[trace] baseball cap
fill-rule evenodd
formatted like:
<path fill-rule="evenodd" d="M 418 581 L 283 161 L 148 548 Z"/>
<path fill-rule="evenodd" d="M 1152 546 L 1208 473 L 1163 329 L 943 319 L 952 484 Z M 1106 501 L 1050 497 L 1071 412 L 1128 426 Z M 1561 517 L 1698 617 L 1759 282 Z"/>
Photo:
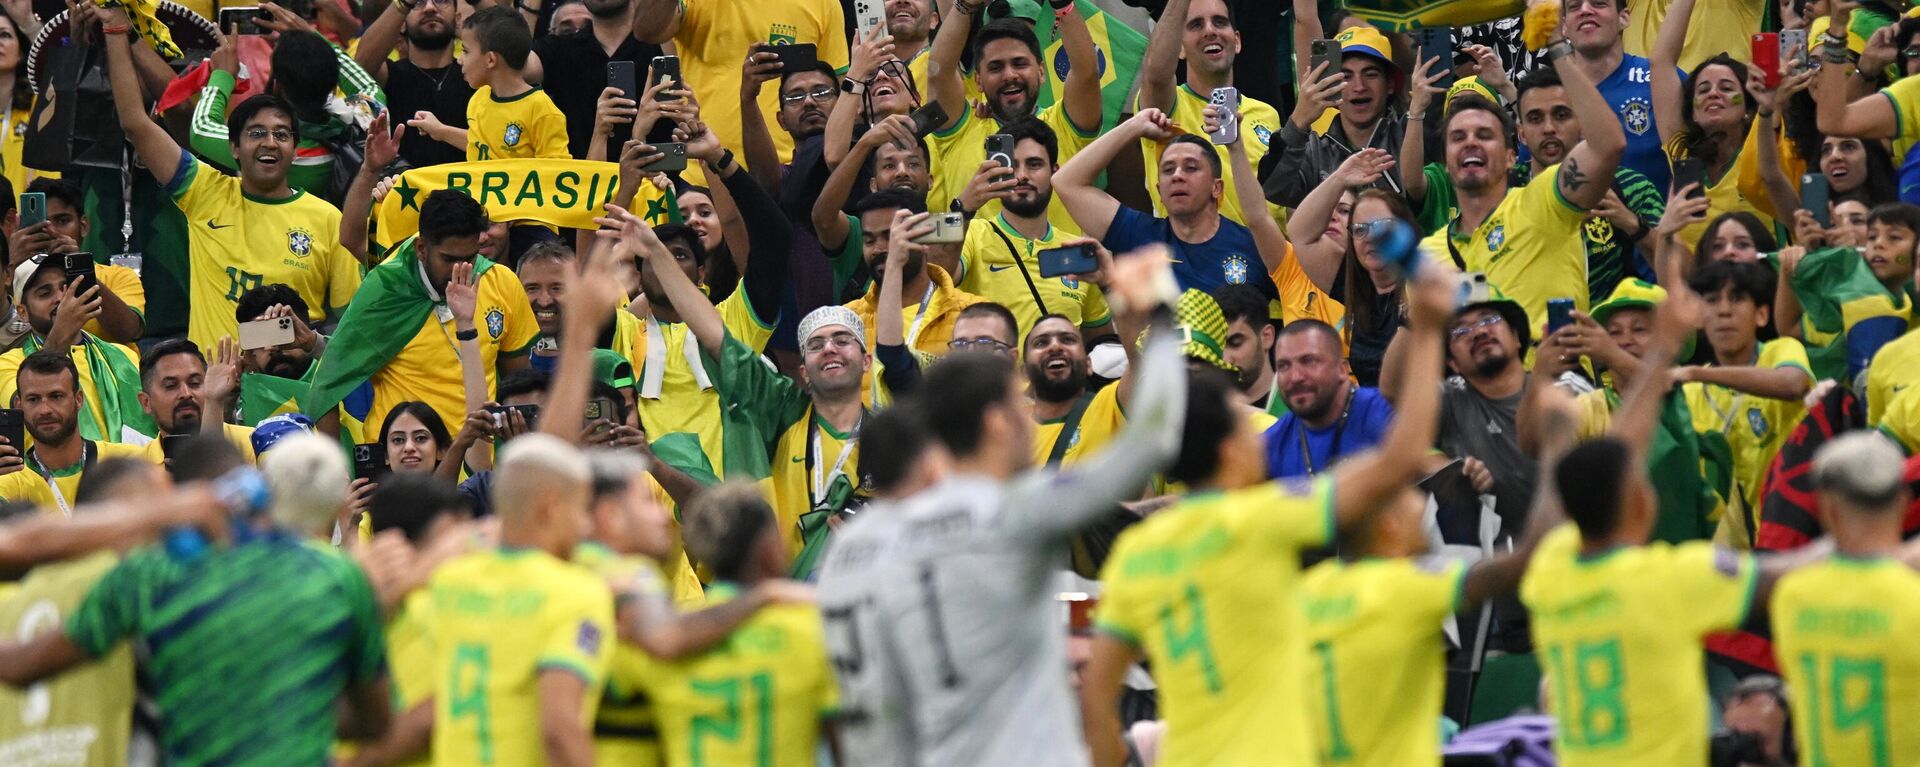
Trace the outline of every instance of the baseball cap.
<path fill-rule="evenodd" d="M 41 269 L 46 268 L 65 269 L 64 257 L 46 256 L 35 256 L 24 261 L 17 267 L 15 272 L 11 298 L 14 306 L 20 306 L 23 296 L 31 282 Z"/>
<path fill-rule="evenodd" d="M 994 0 L 986 5 L 983 17 L 987 22 L 1010 18 L 1020 19 L 1038 25 L 1052 15 L 1039 0 Z"/>
<path fill-rule="evenodd" d="M 595 349 L 593 353 L 594 379 L 618 389 L 626 388 L 634 385 L 635 379 L 632 365 L 625 357 L 616 352 L 606 349 Z"/>
<path fill-rule="evenodd" d="M 1334 38 L 1340 45 L 1342 54 L 1359 54 L 1375 57 L 1397 73 L 1397 68 L 1393 62 L 1390 43 L 1384 34 L 1372 26 L 1356 26 L 1340 31 Z"/>
<path fill-rule="evenodd" d="M 1606 300 L 1592 309 L 1590 315 L 1598 323 L 1604 325 L 1613 314 L 1625 309 L 1642 309 L 1651 310 L 1666 299 L 1667 291 L 1663 288 L 1638 278 L 1630 278 L 1621 282 Z"/>

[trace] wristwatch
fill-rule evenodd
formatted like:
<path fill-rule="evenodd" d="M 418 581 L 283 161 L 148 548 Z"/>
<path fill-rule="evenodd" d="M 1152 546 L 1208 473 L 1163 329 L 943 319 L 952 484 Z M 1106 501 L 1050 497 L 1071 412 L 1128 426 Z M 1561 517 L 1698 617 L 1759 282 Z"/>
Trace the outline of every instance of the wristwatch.
<path fill-rule="evenodd" d="M 1556 61 L 1573 53 L 1573 47 L 1568 39 L 1562 38 L 1559 40 L 1549 43 L 1545 49 L 1549 61 Z"/>
<path fill-rule="evenodd" d="M 862 95 L 866 90 L 866 84 L 849 77 L 845 77 L 841 82 L 840 87 L 842 92 L 853 95 Z"/>
<path fill-rule="evenodd" d="M 716 172 L 721 172 L 735 163 L 735 155 L 728 149 L 723 147 L 722 153 L 716 162 L 711 165 Z"/>

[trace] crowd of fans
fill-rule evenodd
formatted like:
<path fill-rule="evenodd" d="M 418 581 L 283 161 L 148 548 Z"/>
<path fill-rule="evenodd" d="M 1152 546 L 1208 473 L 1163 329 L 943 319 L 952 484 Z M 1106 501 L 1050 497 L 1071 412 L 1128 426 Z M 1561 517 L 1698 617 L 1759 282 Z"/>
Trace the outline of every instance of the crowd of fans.
<path fill-rule="evenodd" d="M 4 1 L 0 13 L 0 86 L 14 94 L 0 137 L 0 302 L 0 764 L 489 765 L 1891 765 L 1920 763 L 1920 654 L 1905 644 L 1920 625 L 1920 417 L 1920 153 L 1920 12 L 1881 0 L 1543 0 L 1480 14 L 1521 33 L 1511 45 L 1429 21 L 1393 21 L 1377 2 L 1202 0 L 874 0 L 293 0 L 277 4 Z"/>

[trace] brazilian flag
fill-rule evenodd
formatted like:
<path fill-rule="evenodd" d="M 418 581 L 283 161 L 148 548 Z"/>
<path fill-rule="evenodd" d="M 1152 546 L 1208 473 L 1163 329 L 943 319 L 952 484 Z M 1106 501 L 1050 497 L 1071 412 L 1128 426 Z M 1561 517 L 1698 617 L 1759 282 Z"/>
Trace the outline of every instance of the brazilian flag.
<path fill-rule="evenodd" d="M 1089 3 L 1077 3 L 1076 7 L 1085 21 L 1095 44 L 1103 101 L 1102 132 L 1114 126 L 1126 105 L 1147 46 L 1147 38 L 1127 25 L 1114 19 Z M 1055 102 L 1055 93 L 1062 89 L 1070 69 L 1068 57 L 1054 24 L 1036 26 L 1044 55 L 1049 80 L 1036 102 L 1042 109 Z"/>
<path fill-rule="evenodd" d="M 1889 289 L 1875 277 L 1858 250 L 1848 246 L 1811 251 L 1803 257 L 1791 277 L 1791 285 L 1803 308 L 1802 329 L 1815 377 L 1855 383 L 1881 346 L 1906 332 L 1913 309 L 1912 297 Z"/>
<path fill-rule="evenodd" d="M 1350 0 L 1346 6 L 1349 11 L 1384 31 L 1401 32 L 1430 27 L 1454 27 L 1483 23 L 1520 15 L 1527 9 L 1524 0 Z"/>

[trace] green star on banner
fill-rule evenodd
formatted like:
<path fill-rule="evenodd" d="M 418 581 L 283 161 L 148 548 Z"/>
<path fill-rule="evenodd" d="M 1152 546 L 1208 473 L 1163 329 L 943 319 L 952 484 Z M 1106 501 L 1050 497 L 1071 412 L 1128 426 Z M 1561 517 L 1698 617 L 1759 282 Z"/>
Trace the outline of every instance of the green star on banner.
<path fill-rule="evenodd" d="M 403 176 L 402 180 L 391 190 L 399 195 L 399 204 L 402 209 L 420 210 L 416 199 L 419 189 L 410 185 Z"/>
<path fill-rule="evenodd" d="M 603 204 L 613 201 L 619 186 L 619 167 L 611 162 L 548 159 L 511 159 L 476 162 L 444 164 L 412 169 L 403 174 L 391 193 L 381 200 L 375 212 L 379 244 L 385 249 L 417 233 L 420 208 L 429 194 L 444 189 L 458 190 L 477 200 L 496 222 L 536 222 L 560 228 L 595 230 L 593 219 L 604 212 Z M 643 184 L 642 194 L 651 184 Z"/>

